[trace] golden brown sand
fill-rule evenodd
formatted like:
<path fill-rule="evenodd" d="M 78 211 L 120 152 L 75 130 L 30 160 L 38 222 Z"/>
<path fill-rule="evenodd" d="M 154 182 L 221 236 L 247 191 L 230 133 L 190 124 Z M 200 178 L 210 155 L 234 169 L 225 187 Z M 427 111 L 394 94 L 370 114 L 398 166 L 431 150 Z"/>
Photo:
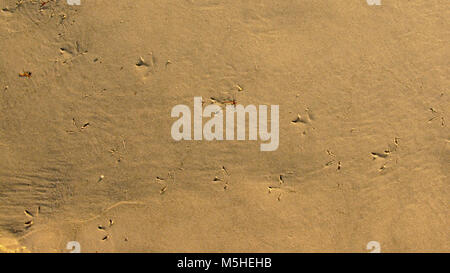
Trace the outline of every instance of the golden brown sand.
<path fill-rule="evenodd" d="M 81 0 L 81 6 L 70 6 L 64 1 L 0 0 L 0 246 L 0 251 L 65 252 L 68 241 L 78 241 L 83 252 L 367 252 L 367 242 L 380 242 L 382 252 L 449 252 L 449 189 L 450 151 L 449 112 L 450 8 L 447 0 L 382 1 L 382 6 L 369 6 L 365 0 L 337 1 L 328 0 L 244 1 L 196 0 Z M 276 152 L 261 152 L 256 141 L 174 141 L 170 135 L 172 107 L 179 104 L 192 105 L 193 97 L 226 97 L 232 95 L 242 105 L 280 105 L 280 146 Z"/>

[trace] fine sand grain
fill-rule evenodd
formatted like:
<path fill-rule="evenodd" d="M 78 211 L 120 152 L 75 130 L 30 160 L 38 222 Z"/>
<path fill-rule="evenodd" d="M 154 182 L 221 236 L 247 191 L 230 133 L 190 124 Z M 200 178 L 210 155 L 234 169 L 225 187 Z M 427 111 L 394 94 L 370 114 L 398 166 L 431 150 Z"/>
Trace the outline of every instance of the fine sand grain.
<path fill-rule="evenodd" d="M 81 6 L 69 6 L 64 0 L 0 0 L 0 240 L 0 252 L 68 252 L 66 246 L 69 241 L 79 242 L 82 252 L 369 252 L 366 247 L 369 241 L 379 241 L 382 252 L 450 252 L 449 238 L 450 102 L 449 85 L 450 4 L 444 0 L 383 0 L 381 6 L 369 6 L 365 0 L 263 0 L 241 1 L 204 0 L 81 0 Z M 279 105 L 280 145 L 275 152 L 260 152 L 260 141 L 174 141 L 171 136 L 171 108 L 179 104 L 193 105 L 194 96 L 202 96 L 208 102 L 233 100 L 242 105 Z"/>

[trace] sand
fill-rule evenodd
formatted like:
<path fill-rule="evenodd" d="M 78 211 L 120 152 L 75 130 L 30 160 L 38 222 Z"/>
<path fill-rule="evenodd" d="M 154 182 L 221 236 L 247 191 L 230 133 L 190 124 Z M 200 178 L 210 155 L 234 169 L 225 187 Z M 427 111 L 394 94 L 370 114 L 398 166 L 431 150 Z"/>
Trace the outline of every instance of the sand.
<path fill-rule="evenodd" d="M 446 0 L 383 1 L 381 6 L 369 6 L 365 0 L 337 1 L 328 0 L 242 1 L 198 0 L 81 0 L 81 6 L 69 6 L 66 1 L 0 0 L 0 231 L 0 251 L 47 252 L 67 252 L 67 242 L 78 241 L 82 252 L 369 252 L 366 245 L 371 241 L 379 242 L 382 252 L 449 252 L 449 191 L 450 147 L 449 114 L 450 6 Z M 242 105 L 279 105 L 280 145 L 275 152 L 260 152 L 260 141 L 175 141 L 171 136 L 171 108 L 179 104 L 192 105 L 194 96 L 202 96 L 208 104 L 210 98 L 232 98 Z"/>

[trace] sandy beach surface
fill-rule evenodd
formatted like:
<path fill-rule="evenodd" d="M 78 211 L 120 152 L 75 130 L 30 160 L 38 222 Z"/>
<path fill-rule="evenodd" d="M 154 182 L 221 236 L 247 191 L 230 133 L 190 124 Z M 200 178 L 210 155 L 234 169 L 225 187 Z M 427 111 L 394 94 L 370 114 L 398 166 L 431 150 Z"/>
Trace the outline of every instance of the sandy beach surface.
<path fill-rule="evenodd" d="M 208 0 L 81 0 L 81 5 L 68 5 L 65 0 L 0 0 L 0 212 L 0 252 L 68 252 L 67 242 L 78 241 L 82 252 L 368 252 L 367 243 L 378 242 L 382 252 L 449 252 L 450 101 L 450 3 L 446 0 L 382 0 L 381 5 L 368 5 L 366 0 L 334 1 L 330 0 L 238 1 Z M 205 104 L 230 101 L 245 105 L 279 105 L 279 148 L 271 152 L 260 152 L 261 141 L 175 141 L 171 135 L 173 106 L 183 104 L 193 107 L 194 97 L 203 97 Z"/>

